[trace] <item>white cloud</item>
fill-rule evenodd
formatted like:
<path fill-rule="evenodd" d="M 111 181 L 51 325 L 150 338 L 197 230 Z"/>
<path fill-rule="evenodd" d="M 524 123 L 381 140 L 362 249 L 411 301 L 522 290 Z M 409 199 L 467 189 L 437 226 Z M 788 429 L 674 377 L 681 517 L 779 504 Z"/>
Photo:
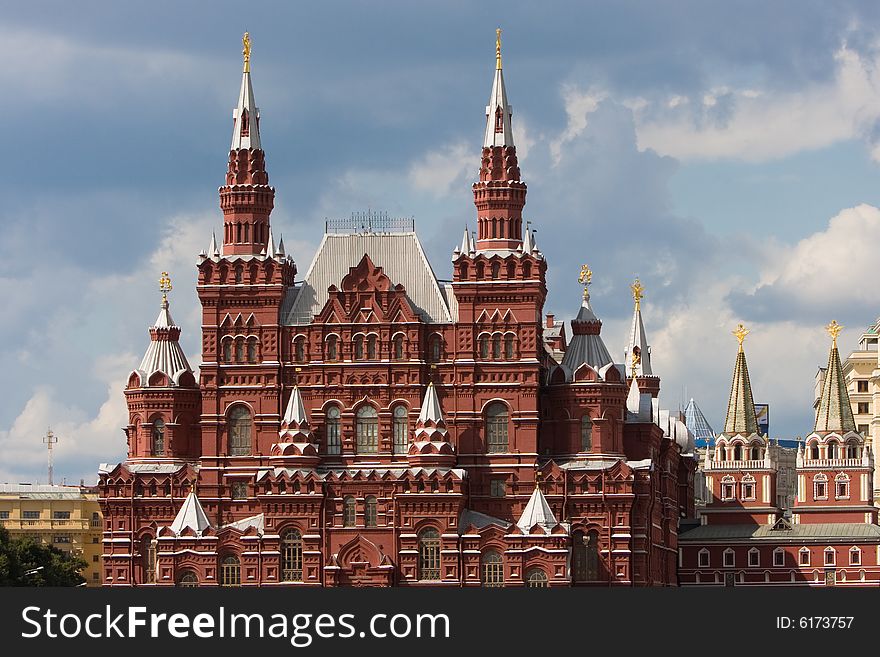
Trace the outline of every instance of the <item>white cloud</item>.
<path fill-rule="evenodd" d="M 444 196 L 450 192 L 454 185 L 461 184 L 468 176 L 475 179 L 479 171 L 479 154 L 473 145 L 462 140 L 445 146 L 439 149 L 430 151 L 409 166 L 408 177 L 411 182 L 417 189 L 426 191 L 437 197 Z"/>
<path fill-rule="evenodd" d="M 565 85 L 562 90 L 563 101 L 568 119 L 566 128 L 558 138 L 550 142 L 549 146 L 554 165 L 558 164 L 562 156 L 562 147 L 583 133 L 588 123 L 589 115 L 597 110 L 600 103 L 608 97 L 607 92 L 590 88 L 584 92 L 571 85 Z"/>

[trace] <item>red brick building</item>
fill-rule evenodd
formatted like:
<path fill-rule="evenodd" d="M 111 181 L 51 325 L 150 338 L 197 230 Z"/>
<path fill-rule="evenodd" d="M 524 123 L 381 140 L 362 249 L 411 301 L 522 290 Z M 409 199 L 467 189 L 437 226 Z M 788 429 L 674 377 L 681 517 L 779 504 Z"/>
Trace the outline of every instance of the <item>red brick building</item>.
<path fill-rule="evenodd" d="M 248 46 L 224 186 L 219 189 L 224 231 L 199 258 L 198 293 L 202 306 L 202 361 L 197 379 L 178 342 L 180 332 L 164 298 L 145 358 L 128 380 L 128 459 L 100 469 L 106 585 L 379 586 L 561 586 L 676 585 L 678 519 L 693 515 L 693 440 L 683 423 L 658 407 L 659 378 L 653 375 L 639 304 L 641 285 L 634 286 L 636 303 L 626 365 L 613 363 L 588 296 L 589 269 L 583 270 L 584 296 L 568 340 L 557 319 L 543 323 L 547 263 L 522 215 L 527 191 L 517 159 L 498 43 L 478 180 L 473 186 L 477 232 L 466 231 L 452 252 L 451 281 L 437 279 L 411 222 L 364 214 L 353 223 L 331 222 L 304 277 L 273 234 L 270 218 L 276 192 L 269 182 L 249 68 Z"/>
<path fill-rule="evenodd" d="M 833 340 L 814 429 L 800 445 L 797 458 L 797 494 L 792 509 L 782 509 L 776 500 L 777 447 L 759 432 L 743 345 L 747 331 L 741 325 L 735 333 L 740 341 L 724 430 L 717 438 L 714 449 L 707 450 L 703 467 L 711 500 L 701 512 L 702 525 L 680 534 L 680 584 L 685 585 L 819 585 L 880 586 L 880 531 L 873 499 L 873 458 L 863 436 L 857 432 L 836 342 L 840 328 L 835 321 L 828 328 Z"/>

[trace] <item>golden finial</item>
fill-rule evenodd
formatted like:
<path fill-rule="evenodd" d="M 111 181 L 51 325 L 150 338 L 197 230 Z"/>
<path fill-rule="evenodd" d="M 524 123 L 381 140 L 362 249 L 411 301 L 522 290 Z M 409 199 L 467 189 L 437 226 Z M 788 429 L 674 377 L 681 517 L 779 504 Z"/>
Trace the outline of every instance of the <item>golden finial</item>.
<path fill-rule="evenodd" d="M 496 31 L 496 70 L 502 70 L 501 45 L 501 33 L 502 31 L 499 27 Z"/>
<path fill-rule="evenodd" d="M 640 355 L 641 354 L 634 350 L 632 353 L 631 364 L 631 378 L 635 379 L 637 372 L 637 367 L 641 361 Z"/>
<path fill-rule="evenodd" d="M 245 32 L 242 39 L 243 47 L 243 51 L 242 51 L 244 63 L 243 72 L 250 72 L 250 64 L 251 42 L 248 32 Z"/>
<path fill-rule="evenodd" d="M 583 297 L 586 301 L 589 297 L 589 293 L 588 288 L 591 283 L 592 272 L 586 263 L 582 266 L 578 280 L 579 283 L 584 286 L 584 290 Z"/>
<path fill-rule="evenodd" d="M 167 293 L 172 290 L 172 285 L 171 280 L 167 272 L 163 271 L 161 274 L 159 281 L 159 288 L 163 295 L 163 301 L 167 301 Z"/>
<path fill-rule="evenodd" d="M 640 282 L 639 278 L 637 277 L 634 283 L 630 286 L 632 291 L 633 296 L 635 303 L 635 308 L 638 310 L 640 307 L 640 302 L 644 295 L 644 288 Z"/>
<path fill-rule="evenodd" d="M 739 350 L 742 351 L 743 349 L 743 343 L 746 337 L 750 332 L 741 322 L 737 327 L 732 333 L 737 339 L 739 343 Z"/>
<path fill-rule="evenodd" d="M 829 335 L 831 335 L 833 342 L 833 347 L 836 348 L 837 346 L 837 339 L 843 328 L 836 320 L 832 320 L 830 324 L 825 327 L 825 328 Z"/>

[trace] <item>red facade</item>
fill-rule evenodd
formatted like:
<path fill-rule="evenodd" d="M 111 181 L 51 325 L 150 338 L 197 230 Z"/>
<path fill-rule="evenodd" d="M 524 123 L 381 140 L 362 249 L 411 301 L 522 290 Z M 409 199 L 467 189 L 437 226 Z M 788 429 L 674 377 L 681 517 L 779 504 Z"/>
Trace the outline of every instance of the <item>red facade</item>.
<path fill-rule="evenodd" d="M 586 293 L 568 343 L 563 332 L 543 332 L 547 262 L 521 218 L 526 196 L 511 135 L 499 54 L 493 98 L 478 182 L 472 186 L 477 213 L 477 240 L 467 233 L 453 252 L 451 284 L 436 280 L 412 226 L 329 227 L 305 278 L 275 240 L 269 223 L 275 191 L 270 185 L 261 148 L 233 148 L 220 198 L 224 217 L 223 241 L 201 254 L 197 290 L 202 306 L 202 357 L 198 385 L 176 342 L 180 331 L 163 308 L 142 367 L 131 374 L 126 391 L 130 414 L 127 461 L 101 469 L 100 484 L 105 522 L 105 585 L 471 586 L 676 585 L 678 519 L 693 515 L 693 451 L 674 421 L 657 412 L 658 377 L 632 382 L 623 366 L 611 362 Z M 236 117 L 255 116 L 247 71 L 240 103 Z M 236 131 L 259 145 L 259 122 L 236 119 Z"/>

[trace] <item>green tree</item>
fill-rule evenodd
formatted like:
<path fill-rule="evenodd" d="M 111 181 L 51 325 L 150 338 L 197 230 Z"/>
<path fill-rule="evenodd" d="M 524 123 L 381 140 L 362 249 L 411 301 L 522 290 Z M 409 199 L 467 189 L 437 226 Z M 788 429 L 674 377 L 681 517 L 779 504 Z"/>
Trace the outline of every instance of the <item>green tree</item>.
<path fill-rule="evenodd" d="M 44 545 L 29 537 L 13 539 L 5 528 L 0 527 L 0 586 L 77 586 L 85 582 L 81 573 L 88 565 L 82 558 L 63 552 L 53 546 Z"/>

